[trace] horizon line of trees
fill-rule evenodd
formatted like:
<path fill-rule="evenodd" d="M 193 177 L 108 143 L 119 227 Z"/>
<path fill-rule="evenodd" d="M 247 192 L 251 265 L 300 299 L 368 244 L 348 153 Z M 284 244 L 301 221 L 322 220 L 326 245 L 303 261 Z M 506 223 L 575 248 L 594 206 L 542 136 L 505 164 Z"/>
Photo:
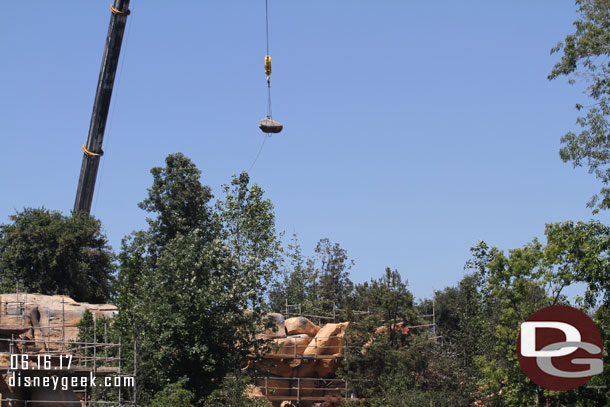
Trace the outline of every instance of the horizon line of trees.
<path fill-rule="evenodd" d="M 18 279 L 27 290 L 69 295 L 79 301 L 114 301 L 120 312 L 111 322 L 110 335 L 131 349 L 134 341 L 138 343 L 138 398 L 142 405 L 209 406 L 263 406 L 265 401 L 249 399 L 243 394 L 250 380 L 243 370 L 252 354 L 263 353 L 269 344 L 254 338 L 265 326 L 266 312 L 283 310 L 286 302 L 299 305 L 312 314 L 331 314 L 340 307 L 343 320 L 353 321 L 347 334 L 350 345 L 364 351 L 347 353 L 337 376 L 356 383 L 349 390 L 367 406 L 413 406 L 425 403 L 443 406 L 604 405 L 609 394 L 584 386 L 569 392 L 550 392 L 536 386 L 523 374 L 516 359 L 516 341 L 520 324 L 539 309 L 551 304 L 569 304 L 564 288 L 577 282 L 587 284 L 586 293 L 575 305 L 591 315 L 602 331 L 605 347 L 610 346 L 610 278 L 610 228 L 597 221 L 547 224 L 544 245 L 536 239 L 507 253 L 482 241 L 471 248 L 471 258 L 465 266 L 468 274 L 458 282 L 417 303 L 398 270 L 387 269 L 377 278 L 354 285 L 348 274 L 354 263 L 341 245 L 321 238 L 310 257 L 305 255 L 295 235 L 285 247 L 275 230 L 274 207 L 257 184 L 251 184 L 246 172 L 232 178 L 214 203 L 211 189 L 200 182 L 200 170 L 181 153 L 168 155 L 164 167 L 152 168 L 153 184 L 139 207 L 150 213 L 148 229 L 132 233 L 123 239 L 120 253 L 112 253 L 97 219 L 80 213 L 69 217 L 46 209 L 28 209 L 11 216 L 12 223 L 0 225 L 0 277 L 5 288 Z M 427 329 L 400 329 L 426 323 L 421 316 L 432 313 L 432 301 L 436 308 L 436 341 Z M 609 372 L 590 379 L 593 386 L 608 385 Z M 81 335 L 92 335 L 91 320 L 84 318 Z M 132 357 L 127 350 L 125 368 L 131 369 Z M 366 309 L 371 313 L 357 316 L 353 311 Z"/>

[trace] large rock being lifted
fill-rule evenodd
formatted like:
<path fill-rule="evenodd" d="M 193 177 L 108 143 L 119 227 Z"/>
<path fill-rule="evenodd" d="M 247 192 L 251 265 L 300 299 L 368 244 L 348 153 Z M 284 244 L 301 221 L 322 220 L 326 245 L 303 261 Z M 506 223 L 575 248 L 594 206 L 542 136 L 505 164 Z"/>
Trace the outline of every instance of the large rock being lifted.
<path fill-rule="evenodd" d="M 283 130 L 283 125 L 280 123 L 276 121 L 269 118 L 263 118 L 260 122 L 259 127 L 263 132 L 268 133 L 279 133 Z"/>

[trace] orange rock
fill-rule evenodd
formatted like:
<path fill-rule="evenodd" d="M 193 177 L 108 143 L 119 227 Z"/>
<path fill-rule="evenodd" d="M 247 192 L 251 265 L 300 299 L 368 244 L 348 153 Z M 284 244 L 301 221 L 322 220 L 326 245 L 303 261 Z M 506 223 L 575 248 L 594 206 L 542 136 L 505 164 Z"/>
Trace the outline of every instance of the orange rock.
<path fill-rule="evenodd" d="M 281 338 L 273 340 L 275 347 L 270 353 L 276 355 L 283 356 L 287 358 L 302 355 L 305 350 L 311 341 L 311 337 L 305 334 L 301 334 L 299 335 L 292 335 L 285 338 Z"/>
<path fill-rule="evenodd" d="M 36 341 L 36 347 L 45 347 L 46 340 L 57 341 L 61 340 L 72 341 L 78 337 L 78 324 L 82 318 L 83 313 L 88 309 L 96 319 L 103 317 L 111 318 L 118 312 L 116 306 L 109 304 L 99 304 L 79 303 L 69 297 L 60 295 L 26 294 L 0 294 L 0 303 L 3 312 L 9 315 L 1 317 L 0 324 L 6 324 L 9 320 L 11 324 L 23 324 L 31 329 L 27 336 Z M 49 348 L 58 348 L 62 345 L 50 343 Z M 21 305 L 25 304 L 25 311 L 21 317 Z M 18 316 L 10 319 L 8 316 Z"/>
<path fill-rule="evenodd" d="M 314 324 L 306 318 L 302 317 L 296 317 L 292 318 L 288 318 L 285 322 L 286 331 L 288 335 L 305 334 L 314 337 L 320 329 L 320 327 Z"/>
<path fill-rule="evenodd" d="M 292 396 L 294 397 L 298 396 L 303 397 L 319 397 L 324 396 L 324 389 L 320 388 L 320 381 L 316 379 L 301 379 L 296 383 L 295 387 L 292 391 Z M 300 386 L 298 393 L 296 387 Z"/>
<path fill-rule="evenodd" d="M 298 369 L 295 376 L 298 377 L 316 377 L 316 372 L 317 366 L 316 361 L 310 360 L 306 360 L 298 366 Z"/>
<path fill-rule="evenodd" d="M 277 376 L 288 378 L 297 376 L 295 374 L 297 370 L 289 364 L 291 363 L 281 360 L 274 360 L 272 365 L 268 369 L 271 374 Z"/>
<path fill-rule="evenodd" d="M 346 322 L 344 323 L 330 323 L 321 328 L 305 350 L 303 354 L 308 356 L 323 355 L 343 354 L 343 347 L 345 343 L 344 339 L 345 331 L 350 323 Z"/>
<path fill-rule="evenodd" d="M 328 378 L 334 376 L 339 367 L 339 362 L 334 359 L 322 359 L 316 361 L 315 366 L 315 373 L 317 377 L 324 378 Z"/>

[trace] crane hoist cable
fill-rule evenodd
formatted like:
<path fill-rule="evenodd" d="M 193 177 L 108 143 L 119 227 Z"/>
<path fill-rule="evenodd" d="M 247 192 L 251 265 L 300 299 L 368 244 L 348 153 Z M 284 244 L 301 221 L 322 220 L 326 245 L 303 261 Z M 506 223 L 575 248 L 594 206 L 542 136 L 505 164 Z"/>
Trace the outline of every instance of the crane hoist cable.
<path fill-rule="evenodd" d="M 261 120 L 259 126 L 261 130 L 269 135 L 271 133 L 278 133 L 282 131 L 283 125 L 272 119 L 271 89 L 270 78 L 272 71 L 272 62 L 269 50 L 269 13 L 268 0 L 265 0 L 266 33 L 266 55 L 264 59 L 264 67 L 267 80 L 267 116 Z"/>

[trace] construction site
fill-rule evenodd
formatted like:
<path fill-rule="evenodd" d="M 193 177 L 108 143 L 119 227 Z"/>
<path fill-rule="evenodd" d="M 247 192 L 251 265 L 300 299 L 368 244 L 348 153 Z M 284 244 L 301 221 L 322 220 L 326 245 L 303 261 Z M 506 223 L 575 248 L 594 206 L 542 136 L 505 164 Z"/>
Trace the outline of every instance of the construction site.
<path fill-rule="evenodd" d="M 108 322 L 117 312 L 115 305 L 79 303 L 66 296 L 16 293 L 0 295 L 0 368 L 2 376 L 0 383 L 0 407 L 64 407 L 111 406 L 120 407 L 137 405 L 136 368 L 137 348 L 132 349 L 133 358 L 128 364 L 133 370 L 127 371 L 121 340 L 115 343 L 108 339 Z M 355 381 L 367 381 L 367 377 L 349 380 L 337 377 L 337 372 L 347 352 L 361 352 L 360 348 L 349 344 L 345 334 L 350 322 L 338 322 L 340 310 L 335 308 L 333 315 L 326 316 L 302 314 L 299 306 L 289 306 L 281 313 L 273 313 L 266 315 L 274 326 L 258 336 L 270 342 L 271 348 L 260 360 L 249 365 L 249 370 L 254 373 L 254 383 L 248 390 L 249 396 L 268 399 L 273 406 L 331 407 L 344 400 L 357 398 L 352 390 Z M 103 341 L 98 340 L 99 335 L 91 335 L 91 340 L 83 340 L 78 326 L 87 310 L 92 314 L 93 332 L 102 333 Z M 435 321 L 432 313 L 431 323 L 401 328 L 404 334 L 415 328 L 423 328 L 434 334 Z M 365 316 L 369 311 L 356 311 Z"/>
<path fill-rule="evenodd" d="M 273 342 L 273 349 L 263 356 L 256 368 L 268 374 L 256 377 L 254 387 L 250 392 L 251 396 L 269 399 L 274 407 L 289 407 L 293 406 L 314 407 L 332 407 L 347 399 L 358 399 L 352 390 L 355 382 L 365 382 L 370 378 L 356 378 L 348 380 L 337 377 L 337 372 L 347 352 L 363 352 L 360 346 L 350 345 L 346 336 L 346 331 L 351 322 L 338 322 L 341 314 L 344 310 L 334 307 L 332 315 L 311 315 L 303 313 L 300 305 L 291 305 L 286 303 L 285 310 L 281 313 L 268 314 L 269 319 L 276 325 L 261 336 Z M 424 329 L 430 333 L 429 339 L 436 341 L 439 337 L 435 335 L 435 317 L 434 308 L 432 314 L 421 316 L 430 319 L 430 323 L 418 325 L 396 327 L 406 336 L 412 329 Z M 353 315 L 367 316 L 370 311 L 352 311 Z"/>
<path fill-rule="evenodd" d="M 108 304 L 97 304 L 79 303 L 66 296 L 19 293 L 0 295 L 0 369 L 2 376 L 0 383 L 0 407 L 44 407 L 129 406 L 136 406 L 136 371 L 126 372 L 120 340 L 116 344 L 108 340 L 108 328 L 105 321 L 117 313 L 116 307 Z M 100 342 L 97 335 L 92 335 L 92 340 L 83 340 L 79 336 L 78 324 L 86 310 L 93 315 L 93 332 L 103 332 L 104 340 Z M 138 350 L 134 349 L 134 359 Z M 104 324 L 98 327 L 98 321 Z"/>

